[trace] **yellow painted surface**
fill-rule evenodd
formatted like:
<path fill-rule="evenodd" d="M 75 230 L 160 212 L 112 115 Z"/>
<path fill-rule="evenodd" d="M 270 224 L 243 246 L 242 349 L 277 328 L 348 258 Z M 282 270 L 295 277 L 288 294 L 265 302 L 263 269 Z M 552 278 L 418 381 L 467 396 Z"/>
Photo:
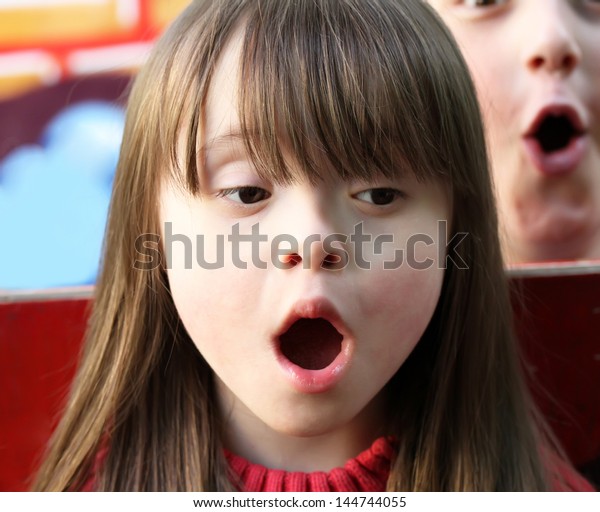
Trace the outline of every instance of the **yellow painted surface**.
<path fill-rule="evenodd" d="M 191 0 L 149 0 L 151 5 L 150 10 L 150 14 L 151 22 L 153 27 L 163 28 L 167 25 L 191 3 Z"/>
<path fill-rule="evenodd" d="M 0 76 L 0 101 L 11 97 L 34 89 L 43 85 L 42 77 L 38 74 L 31 73 L 29 74 L 7 76 Z"/>
<path fill-rule="evenodd" d="M 101 37 L 110 37 L 127 34 L 132 27 L 123 26 L 117 16 L 117 0 L 107 0 L 99 4 L 65 5 L 57 5 L 53 6 L 49 3 L 48 7 L 0 9 L 0 45 L 24 45 L 33 46 L 45 43 L 76 43 Z"/>

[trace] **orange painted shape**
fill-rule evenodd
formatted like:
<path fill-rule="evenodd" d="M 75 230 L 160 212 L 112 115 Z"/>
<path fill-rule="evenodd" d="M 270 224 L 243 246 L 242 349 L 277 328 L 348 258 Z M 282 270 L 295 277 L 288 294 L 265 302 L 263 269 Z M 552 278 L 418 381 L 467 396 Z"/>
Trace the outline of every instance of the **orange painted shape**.
<path fill-rule="evenodd" d="M 41 86 L 53 84 L 57 82 L 61 79 L 62 73 L 60 61 L 56 56 L 41 50 L 34 51 L 14 52 L 0 53 L 0 101 L 16 95 L 21 94 Z"/>
<path fill-rule="evenodd" d="M 33 74 L 22 74 L 5 77 L 0 77 L 0 102 L 14 96 L 27 92 L 43 85 L 44 85 L 44 81 L 39 75 Z"/>
<path fill-rule="evenodd" d="M 163 29 L 192 2 L 189 0 L 149 0 L 150 8 L 150 23 L 154 29 Z"/>
<path fill-rule="evenodd" d="M 119 11 L 119 4 L 124 5 L 123 0 L 100 0 L 94 3 L 57 4 L 53 5 L 49 2 L 47 7 L 0 8 L 0 47 L 31 47 L 58 44 L 83 44 L 91 40 L 97 40 L 101 38 L 111 38 L 130 35 L 136 30 L 139 22 L 139 17 L 135 18 L 136 3 L 130 4 L 135 7 L 126 11 L 126 16 L 122 16 L 123 10 Z"/>

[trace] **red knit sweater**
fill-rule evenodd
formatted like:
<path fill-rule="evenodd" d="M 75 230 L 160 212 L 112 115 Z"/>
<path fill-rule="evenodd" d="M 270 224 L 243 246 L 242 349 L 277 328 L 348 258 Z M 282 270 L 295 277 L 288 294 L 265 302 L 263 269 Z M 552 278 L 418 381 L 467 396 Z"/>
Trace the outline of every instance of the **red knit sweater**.
<path fill-rule="evenodd" d="M 239 490 L 250 492 L 266 492 L 293 491 L 297 492 L 320 491 L 352 492 L 356 491 L 371 492 L 380 492 L 385 491 L 392 461 L 395 454 L 395 447 L 392 438 L 378 438 L 371 447 L 346 463 L 343 468 L 336 468 L 327 473 L 323 472 L 304 473 L 270 469 L 254 464 L 239 456 L 226 451 L 225 455 L 232 471 L 237 477 L 234 483 Z M 594 487 L 573 469 L 557 458 L 549 462 L 557 476 L 553 483 L 553 491 L 594 491 Z M 95 491 L 95 475 L 99 470 L 106 456 L 106 450 L 101 450 L 96 458 L 92 474 L 81 489 L 83 491 Z"/>
<path fill-rule="evenodd" d="M 367 492 L 385 492 L 391 464 L 395 454 L 395 445 L 392 438 L 378 438 L 371 447 L 346 463 L 343 468 L 336 468 L 327 473 L 322 472 L 304 473 L 270 469 L 251 463 L 236 455 L 226 452 L 226 456 L 232 470 L 239 479 L 237 483 L 238 489 L 248 492 L 308 491 Z M 552 491 L 594 491 L 593 486 L 566 463 L 554 455 L 548 463 L 553 470 Z"/>
<path fill-rule="evenodd" d="M 323 472 L 304 473 L 270 469 L 251 463 L 236 455 L 226 452 L 226 456 L 233 473 L 238 476 L 239 480 L 236 484 L 239 489 L 249 492 L 266 491 L 294 491 L 298 492 L 313 491 L 331 491 L 344 492 L 363 491 L 380 492 L 385 491 L 391 463 L 395 452 L 393 442 L 387 438 L 378 438 L 371 447 L 346 463 L 343 468 L 336 468 L 327 473 Z"/>

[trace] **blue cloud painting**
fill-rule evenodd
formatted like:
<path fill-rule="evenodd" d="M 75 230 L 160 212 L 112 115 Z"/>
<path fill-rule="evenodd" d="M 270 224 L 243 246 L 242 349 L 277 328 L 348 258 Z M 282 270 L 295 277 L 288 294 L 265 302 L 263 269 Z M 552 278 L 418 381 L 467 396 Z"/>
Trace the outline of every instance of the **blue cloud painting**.
<path fill-rule="evenodd" d="M 24 145 L 10 152 L 0 164 L 0 237 L 2 244 L 0 255 L 0 289 L 32 289 L 93 284 L 96 278 L 110 196 L 124 125 L 124 113 L 122 108 L 112 103 L 100 101 L 86 101 L 64 108 L 47 124 L 38 145 Z"/>

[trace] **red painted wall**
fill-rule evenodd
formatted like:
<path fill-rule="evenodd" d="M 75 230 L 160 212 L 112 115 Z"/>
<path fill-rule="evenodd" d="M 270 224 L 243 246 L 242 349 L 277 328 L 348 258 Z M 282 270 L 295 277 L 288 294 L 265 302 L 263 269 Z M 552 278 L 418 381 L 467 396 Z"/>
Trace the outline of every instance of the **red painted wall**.
<path fill-rule="evenodd" d="M 597 469 L 600 458 L 600 266 L 579 275 L 514 276 L 513 281 L 518 327 L 532 372 L 534 393 L 542 409 L 573 461 L 581 467 L 592 463 Z M 68 296 L 52 300 L 30 300 L 26 302 L 3 302 L 0 295 L 0 424 L 0 491 L 27 489 L 46 442 L 55 423 L 74 372 L 86 323 L 89 299 Z M 551 269 L 541 274 L 557 273 Z"/>
<path fill-rule="evenodd" d="M 63 405 L 65 397 L 74 374 L 87 319 L 88 299 L 66 298 L 58 300 L 47 300 L 9 303 L 0 303 L 0 491 L 17 491 L 26 490 Z"/>

